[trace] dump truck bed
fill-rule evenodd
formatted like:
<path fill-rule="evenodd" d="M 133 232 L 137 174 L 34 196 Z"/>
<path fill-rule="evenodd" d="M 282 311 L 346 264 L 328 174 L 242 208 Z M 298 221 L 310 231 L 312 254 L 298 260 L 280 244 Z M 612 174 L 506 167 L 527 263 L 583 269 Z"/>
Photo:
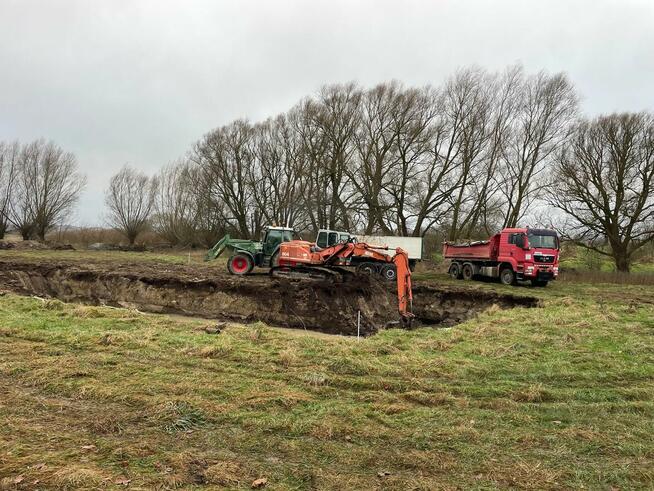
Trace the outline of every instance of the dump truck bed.
<path fill-rule="evenodd" d="M 498 233 L 486 241 L 472 241 L 455 243 L 447 242 L 443 243 L 443 255 L 444 259 L 470 259 L 486 261 L 497 260 L 499 241 L 500 237 Z"/>

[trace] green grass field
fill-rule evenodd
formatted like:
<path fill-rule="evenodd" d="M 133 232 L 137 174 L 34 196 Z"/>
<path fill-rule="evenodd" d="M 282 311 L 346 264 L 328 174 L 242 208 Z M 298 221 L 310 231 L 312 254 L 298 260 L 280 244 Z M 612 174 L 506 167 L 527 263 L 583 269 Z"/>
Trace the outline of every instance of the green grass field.
<path fill-rule="evenodd" d="M 651 489 L 654 485 L 654 293 L 653 287 L 556 283 L 545 289 L 528 289 L 543 298 L 543 308 L 503 310 L 492 308 L 476 319 L 450 329 L 389 330 L 363 340 L 280 329 L 261 324 L 228 326 L 220 335 L 203 331 L 212 322 L 109 308 L 82 306 L 6 294 L 0 297 L 0 422 L 0 489 L 65 488 L 250 488 L 254 479 L 267 478 L 267 489 L 450 489 L 526 488 Z M 494 284 L 480 284 L 480 288 L 508 289 Z"/>

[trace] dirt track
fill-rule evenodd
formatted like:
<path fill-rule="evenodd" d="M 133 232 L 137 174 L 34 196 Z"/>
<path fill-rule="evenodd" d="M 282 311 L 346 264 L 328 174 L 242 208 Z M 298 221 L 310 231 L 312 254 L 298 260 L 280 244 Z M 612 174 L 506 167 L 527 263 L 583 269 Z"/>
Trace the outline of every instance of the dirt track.
<path fill-rule="evenodd" d="M 357 276 L 343 283 L 321 282 L 272 278 L 265 274 L 237 277 L 203 266 L 181 266 L 154 262 L 136 263 L 54 261 L 39 261 L 0 257 L 0 287 L 17 293 L 53 297 L 66 301 L 129 307 L 151 312 L 165 312 L 247 322 L 260 321 L 279 326 L 311 329 L 329 333 L 356 334 L 357 311 L 361 311 L 362 334 L 372 334 L 398 320 L 397 301 L 393 286 L 365 276 Z M 475 289 L 437 287 L 414 282 L 414 310 L 417 325 L 451 325 L 465 320 L 494 304 L 504 308 L 519 306 L 531 307 L 537 305 L 536 298 L 501 294 Z"/>

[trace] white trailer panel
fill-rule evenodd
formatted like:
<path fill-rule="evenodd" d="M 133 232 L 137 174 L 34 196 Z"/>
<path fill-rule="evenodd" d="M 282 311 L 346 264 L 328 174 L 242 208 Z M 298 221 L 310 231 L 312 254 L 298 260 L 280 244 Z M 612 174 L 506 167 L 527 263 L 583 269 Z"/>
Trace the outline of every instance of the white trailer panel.
<path fill-rule="evenodd" d="M 409 237 L 387 236 L 377 236 L 357 235 L 356 237 L 359 242 L 363 242 L 372 245 L 376 245 L 393 249 L 399 247 L 406 251 L 410 260 L 422 260 L 423 246 L 423 241 L 422 237 Z"/>

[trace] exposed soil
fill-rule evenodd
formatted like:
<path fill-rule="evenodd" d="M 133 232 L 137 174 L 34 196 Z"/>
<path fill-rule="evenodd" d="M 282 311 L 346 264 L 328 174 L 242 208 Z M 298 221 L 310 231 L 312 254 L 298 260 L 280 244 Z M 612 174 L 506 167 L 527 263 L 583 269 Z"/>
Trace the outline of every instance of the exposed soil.
<path fill-rule="evenodd" d="M 262 321 L 274 325 L 350 335 L 357 333 L 357 313 L 361 311 L 361 333 L 367 335 L 395 324 L 398 319 L 397 301 L 393 285 L 363 276 L 357 276 L 340 283 L 325 281 L 295 280 L 269 277 L 266 273 L 243 277 L 231 276 L 208 267 L 182 266 L 150 262 L 144 264 L 99 262 L 82 264 L 74 261 L 30 261 L 13 258 L 0 258 L 0 287 L 17 293 L 57 298 L 64 301 L 138 308 L 143 311 L 173 313 L 244 322 Z M 503 308 L 538 306 L 537 298 L 502 294 L 484 290 L 446 287 L 414 283 L 414 303 L 415 325 L 433 325 L 448 326 L 464 321 L 493 305 Z"/>

